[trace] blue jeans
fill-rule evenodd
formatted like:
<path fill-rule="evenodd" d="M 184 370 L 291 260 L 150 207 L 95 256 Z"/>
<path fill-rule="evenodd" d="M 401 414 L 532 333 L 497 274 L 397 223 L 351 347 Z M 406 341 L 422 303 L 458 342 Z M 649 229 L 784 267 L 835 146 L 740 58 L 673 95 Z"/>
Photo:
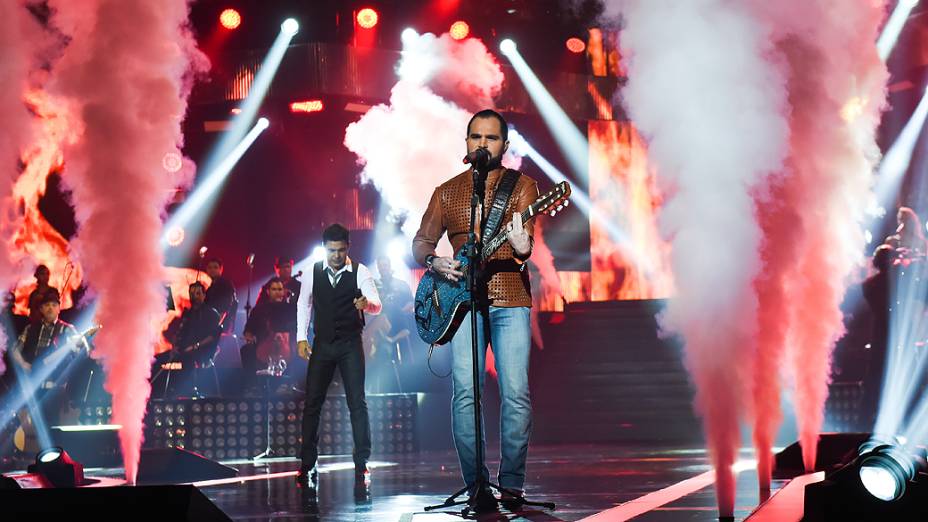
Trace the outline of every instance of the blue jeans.
<path fill-rule="evenodd" d="M 528 367 L 531 342 L 530 323 L 530 308 L 526 307 L 492 307 L 478 315 L 478 354 L 481 397 L 485 376 L 485 357 L 488 337 L 494 354 L 501 398 L 501 460 L 498 478 L 500 487 L 524 490 L 525 469 L 531 425 L 531 410 L 528 381 Z M 476 453 L 472 356 L 470 318 L 468 314 L 451 342 L 453 394 L 452 403 L 452 424 L 454 439 L 465 483 L 470 490 L 476 481 Z M 489 480 L 489 472 L 485 464 L 482 471 L 485 480 Z M 482 451 L 486 456 L 485 443 Z"/>

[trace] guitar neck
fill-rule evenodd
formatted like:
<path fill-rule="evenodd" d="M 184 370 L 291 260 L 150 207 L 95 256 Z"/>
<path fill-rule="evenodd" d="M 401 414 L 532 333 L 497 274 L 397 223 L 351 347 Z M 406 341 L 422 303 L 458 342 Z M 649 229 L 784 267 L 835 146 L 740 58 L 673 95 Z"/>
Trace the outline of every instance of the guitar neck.
<path fill-rule="evenodd" d="M 507 240 L 507 233 L 505 229 L 507 227 L 503 227 L 503 230 L 501 231 L 484 245 L 482 252 L 482 259 L 486 260 L 496 252 Z M 531 221 L 535 216 L 531 205 L 521 212 L 522 222 L 527 223 Z"/>

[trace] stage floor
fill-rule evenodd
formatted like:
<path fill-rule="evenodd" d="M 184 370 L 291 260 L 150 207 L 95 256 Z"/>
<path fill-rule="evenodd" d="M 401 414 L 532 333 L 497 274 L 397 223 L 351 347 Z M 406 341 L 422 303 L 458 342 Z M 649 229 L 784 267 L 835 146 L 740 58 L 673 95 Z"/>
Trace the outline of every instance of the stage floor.
<path fill-rule="evenodd" d="M 555 511 L 526 508 L 518 514 L 500 513 L 482 516 L 480 520 L 574 521 L 623 505 L 609 513 L 607 520 L 674 521 L 717 521 L 715 494 L 704 449 L 671 447 L 658 448 L 630 445 L 533 445 L 530 451 L 526 494 L 529 499 L 557 503 Z M 324 457 L 321 461 L 319 493 L 315 504 L 305 503 L 294 483 L 298 460 L 283 459 L 257 466 L 250 463 L 231 463 L 240 470 L 239 477 L 228 481 L 196 484 L 215 504 L 234 520 L 265 521 L 278 520 L 375 521 L 423 522 L 461 519 L 450 509 L 445 513 L 423 512 L 425 506 L 439 503 L 462 486 L 454 452 L 424 452 L 397 460 L 372 460 L 373 481 L 369 500 L 356 500 L 353 493 L 353 468 L 350 457 Z M 759 504 L 755 471 L 747 459 L 741 466 L 735 520 L 744 520 Z M 775 481 L 774 492 L 785 482 Z M 498 455 L 498 450 L 491 448 L 488 455 Z M 489 470 L 495 474 L 495 458 Z"/>

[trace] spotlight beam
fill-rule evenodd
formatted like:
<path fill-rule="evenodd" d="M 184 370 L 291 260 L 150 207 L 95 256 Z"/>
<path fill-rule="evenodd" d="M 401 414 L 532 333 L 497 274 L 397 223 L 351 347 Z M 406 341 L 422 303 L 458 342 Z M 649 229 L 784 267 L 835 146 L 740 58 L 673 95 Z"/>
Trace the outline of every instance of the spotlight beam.
<path fill-rule="evenodd" d="M 555 138 L 558 146 L 566 158 L 571 169 L 583 180 L 588 179 L 588 153 L 589 145 L 586 139 L 541 82 L 519 53 L 514 43 L 508 39 L 499 44 L 503 54 L 509 59 L 531 98 L 537 107 L 550 131 Z"/>
<path fill-rule="evenodd" d="M 202 170 L 209 172 L 215 170 L 218 164 L 223 161 L 242 140 L 251 126 L 265 97 L 271 83 L 278 69 L 290 42 L 298 29 L 298 23 L 293 19 L 287 19 L 282 25 L 280 31 L 266 57 L 259 67 L 246 97 L 239 107 L 240 111 L 232 120 L 231 126 L 222 137 L 214 150 L 207 159 Z"/>
<path fill-rule="evenodd" d="M 883 157 L 878 170 L 876 186 L 874 190 L 877 199 L 877 203 L 885 208 L 895 197 L 898 192 L 900 184 L 911 163 L 912 157 L 920 135 L 928 116 L 928 90 L 926 90 L 912 115 L 896 139 Z"/>
<path fill-rule="evenodd" d="M 254 126 L 230 152 L 203 180 L 194 190 L 190 196 L 177 210 L 164 225 L 160 242 L 161 248 L 165 249 L 169 246 L 168 241 L 169 231 L 176 227 L 188 228 L 186 236 L 194 238 L 198 236 L 197 229 L 192 235 L 188 225 L 196 222 L 198 229 L 205 225 L 206 217 L 203 209 L 215 203 L 214 196 L 233 168 L 259 135 L 270 125 L 266 118 L 261 118 Z M 197 216 L 201 219 L 194 221 Z"/>
<path fill-rule="evenodd" d="M 918 3 L 918 0 L 899 0 L 877 41 L 877 48 L 880 58 L 885 61 L 888 57 L 894 47 L 910 13 Z"/>

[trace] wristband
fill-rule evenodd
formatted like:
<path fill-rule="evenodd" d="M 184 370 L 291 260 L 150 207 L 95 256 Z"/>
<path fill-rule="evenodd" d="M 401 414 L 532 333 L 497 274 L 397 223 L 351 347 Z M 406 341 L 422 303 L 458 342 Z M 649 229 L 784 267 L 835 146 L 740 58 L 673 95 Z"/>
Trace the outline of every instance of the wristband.
<path fill-rule="evenodd" d="M 430 254 L 425 257 L 425 263 L 428 268 L 431 269 L 433 264 L 434 260 L 437 257 L 433 254 Z"/>

